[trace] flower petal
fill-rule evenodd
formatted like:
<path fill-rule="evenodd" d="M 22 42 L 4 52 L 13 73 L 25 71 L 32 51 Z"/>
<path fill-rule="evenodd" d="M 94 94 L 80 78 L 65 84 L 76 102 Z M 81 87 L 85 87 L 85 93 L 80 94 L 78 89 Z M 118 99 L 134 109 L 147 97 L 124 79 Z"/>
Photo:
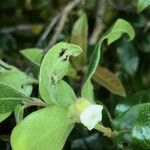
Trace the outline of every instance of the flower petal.
<path fill-rule="evenodd" d="M 96 125 L 96 124 L 102 120 L 102 112 L 103 106 L 101 105 L 92 104 L 90 105 L 83 110 L 80 115 L 80 119 L 81 123 L 82 123 L 90 130 L 92 130 Z"/>

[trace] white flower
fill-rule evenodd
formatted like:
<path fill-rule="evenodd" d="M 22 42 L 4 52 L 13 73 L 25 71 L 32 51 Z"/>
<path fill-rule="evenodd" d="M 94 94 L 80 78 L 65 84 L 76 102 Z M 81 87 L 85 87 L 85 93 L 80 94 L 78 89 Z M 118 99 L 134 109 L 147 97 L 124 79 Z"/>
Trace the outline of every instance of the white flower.
<path fill-rule="evenodd" d="M 81 124 L 82 122 L 84 126 L 85 125 L 89 130 L 92 130 L 96 125 L 96 124 L 102 120 L 102 112 L 103 106 L 101 105 L 92 104 L 88 106 L 81 112 L 80 117 Z"/>

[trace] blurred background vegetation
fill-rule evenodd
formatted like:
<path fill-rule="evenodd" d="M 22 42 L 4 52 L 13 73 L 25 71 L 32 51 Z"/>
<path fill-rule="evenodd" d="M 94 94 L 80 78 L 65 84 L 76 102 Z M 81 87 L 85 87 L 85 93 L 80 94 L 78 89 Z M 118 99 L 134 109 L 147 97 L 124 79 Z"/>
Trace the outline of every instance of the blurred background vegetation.
<path fill-rule="evenodd" d="M 101 66 L 106 68 L 118 76 L 122 82 L 127 94 L 127 98 L 123 98 L 112 94 L 97 82 L 93 81 L 95 90 L 96 99 L 100 99 L 108 108 L 113 116 L 125 110 L 125 107 L 139 103 L 135 100 L 131 101 L 127 99 L 131 99 L 130 95 L 150 88 L 150 9 L 145 10 L 139 14 L 137 12 L 137 0 L 90 0 L 82 1 L 75 6 L 67 15 L 64 25 L 61 30 L 61 31 L 56 40 L 52 43 L 51 42 L 54 37 L 61 16 L 68 4 L 76 0 L 4 0 L 0 0 L 0 56 L 2 60 L 30 74 L 31 70 L 25 60 L 18 51 L 26 48 L 35 47 L 44 49 L 59 41 L 65 41 L 70 42 L 72 30 L 75 22 L 84 13 L 86 13 L 88 21 L 88 45 L 87 52 L 89 57 L 98 40 L 105 31 L 114 23 L 116 19 L 121 18 L 126 19 L 132 25 L 135 30 L 136 36 L 133 42 L 127 42 L 126 35 L 120 40 L 109 46 L 104 45 L 103 48 Z M 77 126 L 72 133 L 67 142 L 64 149 L 81 150 L 94 150 L 115 149 L 115 148 L 111 140 L 107 139 L 100 134 L 95 132 L 90 133 L 83 127 L 77 125 Z M 0 150 L 10 150 L 9 142 L 7 142 L 8 137 L 7 136 L 11 131 L 15 124 L 13 116 L 12 114 L 8 119 L 0 124 Z M 74 83 L 71 79 L 69 81 L 78 93 L 78 87 L 80 87 L 80 79 L 72 79 L 78 81 Z M 84 68 L 78 68 L 78 75 L 82 78 L 82 74 L 84 74 Z M 150 94 L 145 94 L 142 100 L 150 99 Z M 125 103 L 117 103 L 121 99 L 126 99 Z M 122 144 L 125 148 L 128 144 L 125 140 Z M 105 118 L 105 119 L 107 123 L 107 118 Z"/>

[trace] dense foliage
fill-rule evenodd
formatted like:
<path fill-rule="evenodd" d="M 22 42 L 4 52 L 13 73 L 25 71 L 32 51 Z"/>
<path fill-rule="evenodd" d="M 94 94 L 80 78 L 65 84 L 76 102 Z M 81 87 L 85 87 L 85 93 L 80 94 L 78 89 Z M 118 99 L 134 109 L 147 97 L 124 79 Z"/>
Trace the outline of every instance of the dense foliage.
<path fill-rule="evenodd" d="M 150 150 L 150 45 L 150 9 L 149 11 L 150 0 L 69 0 L 6 0 L 0 2 L 0 10 L 1 14 L 0 25 L 0 54 L 1 58 L 0 63 L 0 149 L 5 150 L 59 150 L 63 149 L 80 150 L 146 150 Z"/>

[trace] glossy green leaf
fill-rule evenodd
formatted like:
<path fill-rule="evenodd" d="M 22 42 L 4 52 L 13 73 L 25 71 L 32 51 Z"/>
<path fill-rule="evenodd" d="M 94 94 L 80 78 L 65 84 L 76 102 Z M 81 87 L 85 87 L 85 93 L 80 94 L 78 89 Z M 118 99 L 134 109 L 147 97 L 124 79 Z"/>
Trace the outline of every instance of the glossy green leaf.
<path fill-rule="evenodd" d="M 93 79 L 98 83 L 107 89 L 111 92 L 117 95 L 123 96 L 124 97 L 126 95 L 125 90 L 120 80 L 111 72 L 105 68 L 101 67 L 97 67 L 96 71 L 93 76 Z"/>
<path fill-rule="evenodd" d="M 126 142 L 128 144 L 128 148 L 132 148 L 135 147 L 139 149 L 143 149 L 143 146 L 145 150 L 147 150 L 150 146 L 150 140 L 149 136 L 150 128 L 149 120 L 150 112 L 150 103 L 142 103 L 144 104 L 139 104 L 132 107 L 128 110 L 117 117 L 113 120 L 114 129 L 121 132 L 121 133 L 113 137 L 113 140 L 119 145 L 120 145 L 124 142 Z"/>
<path fill-rule="evenodd" d="M 44 55 L 43 50 L 38 48 L 27 48 L 29 49 L 25 49 L 20 51 L 23 56 L 29 61 L 31 65 L 37 68 L 39 68 L 42 60 L 42 58 Z"/>
<path fill-rule="evenodd" d="M 145 9 L 150 5 L 150 0 L 138 0 L 137 11 L 140 12 L 141 12 Z"/>
<path fill-rule="evenodd" d="M 147 149 L 148 150 L 150 147 L 150 120 L 149 120 L 145 122 L 140 123 L 142 122 L 136 124 L 133 129 L 132 132 L 132 141 L 131 141 L 134 146 L 135 147 L 139 149 L 140 148 L 142 150 L 143 148 L 143 150 Z"/>
<path fill-rule="evenodd" d="M 86 64 L 86 58 L 87 44 L 88 38 L 87 40 L 88 36 L 88 26 L 87 17 L 85 13 L 80 16 L 80 17 L 75 23 L 72 30 L 71 39 L 70 41 L 71 43 L 79 45 L 83 50 L 83 53 L 74 59 L 73 62 L 74 65 L 79 68 L 79 67 L 87 65 Z"/>
<path fill-rule="evenodd" d="M 134 75 L 136 72 L 138 68 L 139 64 L 139 57 L 137 51 L 135 50 L 133 45 L 131 44 L 133 43 L 128 43 L 125 41 L 123 41 L 122 43 L 121 41 L 121 45 L 117 48 L 117 53 L 120 61 L 125 71 L 132 76 L 134 76 Z"/>
<path fill-rule="evenodd" d="M 112 27 L 100 40 L 97 45 L 90 59 L 90 60 L 89 64 L 88 69 L 85 80 L 85 83 L 82 89 L 82 90 L 86 87 L 87 87 L 86 85 L 89 81 L 96 70 L 97 67 L 100 59 L 101 46 L 103 42 L 103 41 L 107 39 L 108 46 L 110 44 L 121 37 L 124 33 L 126 33 L 130 36 L 129 37 L 131 41 L 133 39 L 135 35 L 134 30 L 130 24 L 126 21 L 122 19 L 118 19 Z"/>
<path fill-rule="evenodd" d="M 87 133 L 84 129 L 84 134 L 87 134 L 87 135 L 87 136 L 80 138 L 82 137 L 76 138 L 74 138 L 76 139 L 72 141 L 71 150 L 106 150 L 110 149 L 111 145 L 112 146 L 109 140 L 107 139 L 106 138 L 106 137 L 98 133 L 93 133 L 89 135 L 88 135 L 88 131 Z M 79 128 L 78 130 L 75 132 L 78 132 Z M 80 130 L 82 130 L 81 128 Z"/>
<path fill-rule="evenodd" d="M 147 90 L 141 91 L 140 91 L 132 95 L 127 95 L 127 97 L 123 98 L 119 98 L 119 101 L 116 106 L 115 110 L 115 114 L 118 115 L 126 111 L 131 107 L 137 104 L 150 102 L 150 89 Z"/>
<path fill-rule="evenodd" d="M 52 106 L 37 111 L 33 113 L 28 116 L 14 128 L 14 129 L 11 136 L 11 141 L 12 149 L 15 150 L 43 150 L 41 149 L 48 150 L 61 150 L 66 140 L 74 125 L 70 122 L 69 115 L 67 109 L 63 107 L 56 106 Z"/>
<path fill-rule="evenodd" d="M 67 74 L 69 65 L 69 59 L 72 55 L 74 57 L 79 55 L 82 51 L 82 50 L 79 46 L 72 44 L 71 44 L 64 42 L 60 42 L 52 47 L 45 56 L 42 62 L 40 70 L 39 81 L 39 88 L 40 94 L 43 100 L 49 103 L 56 103 L 56 99 L 54 95 L 55 91 L 54 93 L 55 86 L 59 80 L 60 80 Z"/>

